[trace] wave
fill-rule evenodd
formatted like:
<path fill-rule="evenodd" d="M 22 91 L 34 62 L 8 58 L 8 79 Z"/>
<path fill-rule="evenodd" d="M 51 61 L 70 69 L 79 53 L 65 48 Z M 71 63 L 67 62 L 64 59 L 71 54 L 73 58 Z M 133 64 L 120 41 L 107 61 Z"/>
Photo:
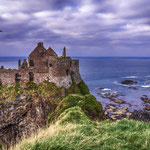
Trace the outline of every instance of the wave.
<path fill-rule="evenodd" d="M 134 78 L 138 78 L 138 76 L 125 76 L 127 77 L 122 77 L 125 78 L 130 79 Z"/>
<path fill-rule="evenodd" d="M 149 88 L 150 86 L 150 85 L 142 85 L 141 87 L 145 88 Z"/>
<path fill-rule="evenodd" d="M 103 91 L 108 91 L 112 90 L 108 88 L 104 88 L 104 89 L 101 90 Z"/>
<path fill-rule="evenodd" d="M 95 90 L 106 91 L 110 91 L 112 89 L 106 88 L 95 88 Z"/>

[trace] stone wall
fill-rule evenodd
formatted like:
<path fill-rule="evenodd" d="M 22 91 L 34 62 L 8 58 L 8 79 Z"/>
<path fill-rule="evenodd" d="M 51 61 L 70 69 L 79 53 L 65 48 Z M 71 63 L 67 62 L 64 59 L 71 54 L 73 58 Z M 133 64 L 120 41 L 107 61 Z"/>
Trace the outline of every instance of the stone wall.
<path fill-rule="evenodd" d="M 67 58 L 63 58 L 57 59 L 57 62 L 56 60 L 52 69 L 52 76 L 57 77 L 63 77 L 71 75 L 70 74 L 70 68 L 71 58 L 69 57 L 65 57 Z"/>
<path fill-rule="evenodd" d="M 0 79 L 2 83 L 2 85 L 6 85 L 9 86 L 15 83 L 15 75 L 17 72 L 17 70 L 15 69 L 7 69 L 9 70 L 5 69 L 1 69 L 0 72 Z"/>
<path fill-rule="evenodd" d="M 73 59 L 71 63 L 71 73 L 74 80 L 77 84 L 81 82 L 82 79 L 81 78 L 79 70 L 79 60 Z"/>

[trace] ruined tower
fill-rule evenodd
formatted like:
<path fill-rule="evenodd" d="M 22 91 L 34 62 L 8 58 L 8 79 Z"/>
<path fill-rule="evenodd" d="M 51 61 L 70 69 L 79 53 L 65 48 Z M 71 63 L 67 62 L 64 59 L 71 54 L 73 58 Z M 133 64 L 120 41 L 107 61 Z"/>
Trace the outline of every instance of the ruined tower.
<path fill-rule="evenodd" d="M 64 47 L 63 50 L 63 55 L 61 56 L 66 57 L 66 47 Z"/>
<path fill-rule="evenodd" d="M 21 65 L 21 60 L 19 58 L 18 63 L 18 69 L 20 69 Z"/>

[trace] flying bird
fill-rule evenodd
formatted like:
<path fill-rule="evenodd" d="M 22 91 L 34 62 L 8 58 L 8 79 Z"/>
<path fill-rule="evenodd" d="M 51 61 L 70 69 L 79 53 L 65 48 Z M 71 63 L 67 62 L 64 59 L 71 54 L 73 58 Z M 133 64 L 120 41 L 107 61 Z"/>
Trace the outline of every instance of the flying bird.
<path fill-rule="evenodd" d="M 0 32 L 3 32 L 1 29 Z"/>

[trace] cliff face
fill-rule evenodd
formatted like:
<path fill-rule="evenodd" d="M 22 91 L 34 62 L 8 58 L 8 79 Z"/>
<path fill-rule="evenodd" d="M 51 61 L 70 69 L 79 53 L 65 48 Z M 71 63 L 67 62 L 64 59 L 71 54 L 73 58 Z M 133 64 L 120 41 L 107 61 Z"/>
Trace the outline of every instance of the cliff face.
<path fill-rule="evenodd" d="M 101 120 L 103 116 L 101 104 L 94 98 L 94 96 L 89 95 L 89 90 L 83 81 L 78 84 L 77 85 L 74 81 L 70 89 L 65 89 L 57 87 L 52 83 L 45 81 L 37 85 L 33 83 L 26 83 L 26 87 L 22 88 L 17 85 L 7 88 L 1 87 L 0 92 L 0 142 L 2 142 L 8 146 L 13 145 L 18 142 L 23 138 L 29 136 L 33 133 L 35 133 L 39 128 L 43 128 L 47 125 L 56 120 L 68 108 L 77 106 L 81 108 L 86 115 L 91 119 Z M 70 94 L 78 94 L 74 95 L 70 96 Z"/>
<path fill-rule="evenodd" d="M 47 118 L 49 114 L 50 113 L 54 111 L 56 107 L 56 105 L 51 103 L 49 99 L 43 98 L 40 99 L 39 102 L 35 102 L 35 100 L 33 97 L 29 96 L 25 99 L 19 99 L 19 103 L 17 100 L 11 102 L 5 103 L 0 104 L 0 138 L 2 142 L 9 146 L 10 144 L 14 144 L 20 140 L 23 136 L 28 135 L 37 131 L 37 129 L 44 127 L 46 124 Z"/>

